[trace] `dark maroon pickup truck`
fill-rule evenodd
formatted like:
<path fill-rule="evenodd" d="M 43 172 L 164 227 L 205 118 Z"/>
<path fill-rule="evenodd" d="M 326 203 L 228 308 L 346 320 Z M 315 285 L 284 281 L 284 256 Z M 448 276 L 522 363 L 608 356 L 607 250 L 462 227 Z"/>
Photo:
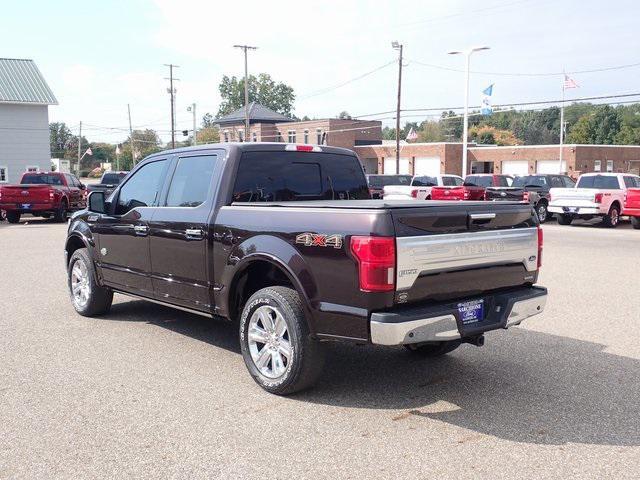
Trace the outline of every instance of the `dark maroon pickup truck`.
<path fill-rule="evenodd" d="M 26 172 L 22 177 L 19 185 L 6 185 L 0 186 L 0 210 L 5 210 L 7 220 L 11 223 L 18 223 L 23 214 L 29 214 L 46 218 L 53 217 L 58 221 L 66 221 L 68 212 L 86 208 L 86 188 L 74 175 L 56 172 Z"/>
<path fill-rule="evenodd" d="M 243 359 L 255 382 L 271 393 L 286 394 L 311 386 L 322 370 L 325 341 L 342 341 L 404 347 L 417 354 L 429 356 L 442 355 L 465 343 L 482 346 L 485 332 L 515 325 L 545 309 L 546 289 L 536 286 L 542 251 L 542 232 L 532 207 L 521 203 L 384 201 L 371 199 L 362 166 L 353 151 L 333 147 L 249 142 L 198 146 L 157 153 L 140 162 L 107 199 L 100 190 L 89 195 L 89 208 L 72 216 L 65 248 L 69 291 L 74 308 L 83 316 L 108 315 L 114 291 L 200 315 L 238 322 Z"/>

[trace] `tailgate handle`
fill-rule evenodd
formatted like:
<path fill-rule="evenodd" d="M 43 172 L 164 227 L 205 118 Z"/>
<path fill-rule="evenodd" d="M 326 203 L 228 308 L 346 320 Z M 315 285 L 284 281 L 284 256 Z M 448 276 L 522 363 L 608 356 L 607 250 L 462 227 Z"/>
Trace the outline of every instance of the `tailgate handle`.
<path fill-rule="evenodd" d="M 495 213 L 472 213 L 469 215 L 470 219 L 474 222 L 483 221 L 488 221 L 493 219 L 497 216 L 496 215 Z"/>

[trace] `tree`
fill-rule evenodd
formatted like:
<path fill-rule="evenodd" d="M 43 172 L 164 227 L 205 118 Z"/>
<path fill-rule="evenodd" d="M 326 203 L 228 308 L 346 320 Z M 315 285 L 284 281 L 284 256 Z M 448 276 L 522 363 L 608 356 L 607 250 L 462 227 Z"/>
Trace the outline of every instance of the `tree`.
<path fill-rule="evenodd" d="M 220 138 L 218 129 L 214 127 L 206 127 L 208 128 L 203 128 L 198 131 L 197 138 L 199 144 L 215 143 L 219 142 Z"/>
<path fill-rule="evenodd" d="M 51 155 L 55 158 L 68 158 L 68 153 L 71 148 L 72 142 L 77 139 L 71 132 L 67 125 L 63 122 L 53 122 L 49 124 L 50 136 L 50 145 Z M 77 147 L 77 140 L 76 145 Z"/>
<path fill-rule="evenodd" d="M 502 130 L 486 125 L 481 126 L 474 126 L 469 129 L 469 134 L 470 140 L 480 144 L 494 144 L 500 146 L 518 145 L 521 143 L 510 130 Z"/>
<path fill-rule="evenodd" d="M 202 118 L 202 127 L 205 128 L 209 128 L 214 126 L 215 124 L 215 118 L 210 113 L 206 113 Z"/>
<path fill-rule="evenodd" d="M 342 111 L 338 116 L 339 119 L 348 119 L 348 120 L 352 119 L 351 115 L 346 111 Z"/>
<path fill-rule="evenodd" d="M 282 82 L 276 83 L 269 74 L 261 73 L 256 77 L 251 74 L 248 78 L 248 92 L 249 102 L 254 101 L 286 116 L 291 117 L 295 96 L 293 88 Z M 218 113 L 218 117 L 225 115 L 244 106 L 244 78 L 230 77 L 224 75 L 219 86 L 219 90 L 222 100 Z"/>
<path fill-rule="evenodd" d="M 587 144 L 591 144 L 594 137 L 593 127 L 589 114 L 581 116 L 578 120 L 571 128 L 568 134 L 566 139 L 568 143 Z"/>
<path fill-rule="evenodd" d="M 440 142 L 445 140 L 443 129 L 441 123 L 437 121 L 424 121 L 421 125 L 418 131 L 418 142 Z"/>
<path fill-rule="evenodd" d="M 634 128 L 625 124 L 618 133 L 615 138 L 615 143 L 625 145 L 640 145 L 640 128 Z"/>
<path fill-rule="evenodd" d="M 151 129 L 147 129 L 145 130 L 134 130 L 133 135 L 136 152 L 136 161 L 139 161 L 143 159 L 147 156 L 162 150 L 161 145 L 161 141 L 157 133 Z M 122 144 L 121 152 L 119 160 L 120 168 L 124 170 L 129 170 L 133 167 L 130 135 Z"/>

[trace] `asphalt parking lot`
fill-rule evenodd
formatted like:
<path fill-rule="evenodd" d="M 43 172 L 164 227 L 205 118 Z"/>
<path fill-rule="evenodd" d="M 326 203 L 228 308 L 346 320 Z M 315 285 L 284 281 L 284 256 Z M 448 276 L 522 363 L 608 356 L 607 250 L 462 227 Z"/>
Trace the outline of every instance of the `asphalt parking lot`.
<path fill-rule="evenodd" d="M 546 312 L 518 328 L 490 333 L 483 348 L 466 345 L 447 356 L 436 360 L 415 359 L 402 348 L 330 345 L 328 365 L 316 389 L 286 398 L 269 395 L 257 387 L 245 371 L 234 326 L 117 295 L 112 312 L 99 320 L 77 316 L 68 300 L 62 254 L 66 225 L 35 220 L 17 225 L 0 224 L 0 478 L 554 478 L 638 478 L 640 461 L 640 234 L 627 223 L 614 230 L 582 225 L 563 227 L 552 222 L 545 225 L 544 264 L 540 282 L 551 290 Z"/>

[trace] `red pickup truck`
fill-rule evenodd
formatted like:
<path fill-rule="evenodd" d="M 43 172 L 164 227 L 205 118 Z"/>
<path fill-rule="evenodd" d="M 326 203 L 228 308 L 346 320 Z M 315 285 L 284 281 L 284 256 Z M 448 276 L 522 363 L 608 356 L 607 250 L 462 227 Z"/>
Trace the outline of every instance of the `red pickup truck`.
<path fill-rule="evenodd" d="M 634 229 L 640 229 L 640 188 L 627 188 L 624 198 L 624 205 L 623 209 L 622 214 L 630 217 Z"/>
<path fill-rule="evenodd" d="M 480 174 L 474 174 L 466 176 L 463 185 L 451 187 L 433 187 L 431 191 L 431 200 L 484 200 L 486 187 L 510 187 L 513 181 L 513 177 L 506 175 Z"/>
<path fill-rule="evenodd" d="M 0 186 L 0 210 L 5 210 L 8 223 L 18 223 L 22 214 L 29 214 L 46 218 L 53 216 L 57 221 L 66 221 L 67 212 L 86 208 L 86 187 L 72 174 L 56 172 L 44 172 L 40 173 L 28 172 L 23 175 L 19 185 L 6 185 Z"/>

